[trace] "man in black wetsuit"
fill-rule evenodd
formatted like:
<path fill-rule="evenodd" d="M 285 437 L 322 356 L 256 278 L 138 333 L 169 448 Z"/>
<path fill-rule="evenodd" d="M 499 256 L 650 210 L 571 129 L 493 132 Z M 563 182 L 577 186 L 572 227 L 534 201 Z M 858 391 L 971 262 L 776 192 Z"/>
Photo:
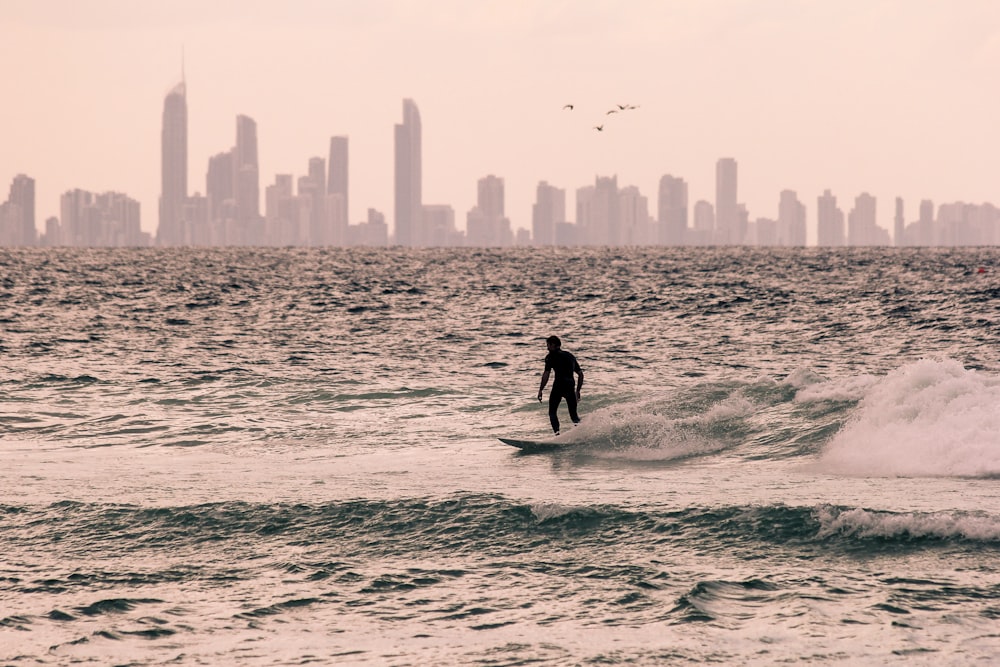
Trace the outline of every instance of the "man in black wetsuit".
<path fill-rule="evenodd" d="M 543 391 L 549 380 L 551 370 L 555 370 L 555 377 L 549 400 L 549 417 L 554 433 L 559 434 L 560 426 L 556 411 L 561 401 L 565 397 L 570 417 L 574 424 L 579 423 L 580 419 L 577 413 L 577 404 L 580 398 L 580 392 L 584 379 L 584 375 L 574 355 L 561 349 L 561 342 L 559 338 L 553 335 L 546 340 L 548 353 L 545 359 L 545 366 L 538 393 L 538 402 L 542 401 Z M 574 386 L 574 372 L 578 377 Z"/>

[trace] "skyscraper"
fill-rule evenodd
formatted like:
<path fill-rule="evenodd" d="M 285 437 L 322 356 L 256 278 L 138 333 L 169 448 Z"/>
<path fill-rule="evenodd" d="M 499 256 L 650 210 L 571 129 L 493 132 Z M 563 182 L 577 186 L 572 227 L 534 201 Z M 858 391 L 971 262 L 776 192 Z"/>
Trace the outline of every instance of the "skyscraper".
<path fill-rule="evenodd" d="M 639 246 L 646 245 L 655 240 L 654 228 L 649 213 L 648 199 L 642 195 L 637 186 L 627 186 L 619 190 L 617 207 L 618 227 L 616 245 L 625 246 Z"/>
<path fill-rule="evenodd" d="M 704 200 L 700 200 L 693 206 L 693 227 L 689 232 L 690 244 L 699 246 L 710 245 L 713 243 L 715 226 L 715 219 L 714 208 L 710 202 Z"/>
<path fill-rule="evenodd" d="M 293 198 L 293 176 L 289 174 L 276 174 L 274 184 L 265 188 L 265 239 L 268 245 L 280 246 L 295 245 L 297 241 L 291 228 L 288 202 Z"/>
<path fill-rule="evenodd" d="M 340 195 L 341 209 L 340 214 L 345 223 L 350 222 L 348 190 L 349 183 L 348 136 L 336 136 L 330 138 L 330 143 L 328 163 L 328 172 L 327 195 Z M 330 211 L 335 218 L 337 212 Z"/>
<path fill-rule="evenodd" d="M 737 189 L 737 162 L 732 158 L 722 158 L 717 161 L 716 170 L 716 202 L 715 206 L 716 228 L 719 243 L 723 245 L 738 245 L 743 243 L 745 234 L 739 209 Z"/>
<path fill-rule="evenodd" d="M 542 180 L 537 186 L 536 201 L 533 206 L 532 217 L 532 236 L 534 245 L 550 246 L 556 243 L 556 225 L 565 221 L 565 209 L 566 203 L 565 190 L 550 185 Z"/>
<path fill-rule="evenodd" d="M 477 183 L 477 205 L 467 215 L 467 235 L 468 245 L 475 247 L 506 247 L 513 244 L 513 235 L 509 221 L 505 216 L 505 188 L 503 179 L 492 174 L 480 179 Z"/>
<path fill-rule="evenodd" d="M 590 245 L 614 247 L 620 244 L 620 224 L 619 191 L 617 184 L 617 176 L 612 177 L 595 177 L 595 183 L 591 190 L 584 193 L 578 190 L 577 197 L 577 219 L 584 244 Z"/>
<path fill-rule="evenodd" d="M 877 199 L 866 192 L 856 196 L 855 205 L 848 216 L 848 246 L 866 246 L 889 245 L 889 235 L 887 231 L 877 225 Z"/>
<path fill-rule="evenodd" d="M 209 160 L 206 178 L 206 194 L 208 201 L 210 221 L 214 223 L 224 218 L 224 211 L 227 203 L 235 200 L 234 186 L 235 182 L 234 156 L 232 150 L 213 155 Z"/>
<path fill-rule="evenodd" d="M 32 246 L 37 243 L 35 188 L 35 180 L 23 174 L 19 174 L 13 180 L 10 187 L 8 202 L 12 213 L 8 222 L 8 230 L 10 238 L 14 241 L 13 245 Z"/>
<path fill-rule="evenodd" d="M 806 218 L 806 208 L 797 198 L 797 194 L 789 189 L 781 192 L 779 202 L 779 213 L 777 223 L 777 243 L 782 246 L 801 247 L 806 246 L 807 237 Z"/>
<path fill-rule="evenodd" d="M 837 206 L 836 197 L 827 189 L 822 196 L 818 197 L 817 204 L 817 246 L 822 247 L 842 247 L 845 243 L 844 216 L 842 211 Z"/>
<path fill-rule="evenodd" d="M 422 169 L 421 146 L 421 122 L 419 112 L 412 99 L 403 99 L 403 123 L 395 125 L 395 243 L 407 247 L 420 246 L 420 226 L 422 215 Z"/>
<path fill-rule="evenodd" d="M 260 216 L 258 149 L 256 122 L 248 116 L 237 115 L 237 139 L 234 151 L 234 188 L 236 203 L 237 219 L 244 224 L 256 221 Z"/>
<path fill-rule="evenodd" d="M 688 223 L 688 190 L 686 182 L 680 178 L 665 174 L 660 180 L 658 193 L 657 232 L 654 242 L 663 245 L 684 245 L 686 238 Z"/>
<path fill-rule="evenodd" d="M 186 85 L 183 80 L 169 92 L 164 101 L 161 136 L 161 189 L 157 238 L 159 245 L 180 245 L 185 243 L 183 216 L 184 207 L 187 196 L 187 123 Z"/>

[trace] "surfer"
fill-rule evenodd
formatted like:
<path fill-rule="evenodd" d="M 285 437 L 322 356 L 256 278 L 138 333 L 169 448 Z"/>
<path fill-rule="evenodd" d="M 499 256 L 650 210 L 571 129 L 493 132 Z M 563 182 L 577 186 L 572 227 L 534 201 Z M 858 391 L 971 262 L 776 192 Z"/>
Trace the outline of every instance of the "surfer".
<path fill-rule="evenodd" d="M 537 398 L 541 403 L 544 389 L 549 381 L 551 369 L 555 371 L 555 377 L 549 399 L 549 416 L 552 428 L 556 435 L 560 433 L 560 427 L 557 412 L 561 400 L 565 397 L 570 417 L 574 424 L 579 423 L 580 419 L 577 413 L 577 407 L 584 378 L 582 370 L 574 355 L 561 349 L 561 340 L 554 335 L 547 338 L 546 342 L 548 353 L 545 359 L 545 368 L 542 376 Z M 574 386 L 574 372 L 578 377 Z"/>

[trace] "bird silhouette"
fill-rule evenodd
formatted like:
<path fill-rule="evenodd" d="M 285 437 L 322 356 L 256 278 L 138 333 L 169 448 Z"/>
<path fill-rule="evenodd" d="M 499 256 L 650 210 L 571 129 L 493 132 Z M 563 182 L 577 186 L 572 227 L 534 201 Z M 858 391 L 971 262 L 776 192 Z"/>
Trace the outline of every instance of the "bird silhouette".
<path fill-rule="evenodd" d="M 572 110 L 574 109 L 574 105 L 572 104 L 568 104 L 564 105 L 563 109 L 567 109 Z"/>
<path fill-rule="evenodd" d="M 603 125 L 594 126 L 594 130 L 595 129 L 600 132 L 601 131 L 603 131 L 604 125 L 602 124 Z"/>
<path fill-rule="evenodd" d="M 617 113 L 618 113 L 619 110 L 617 109 L 612 109 L 608 111 L 607 110 L 606 115 Z"/>

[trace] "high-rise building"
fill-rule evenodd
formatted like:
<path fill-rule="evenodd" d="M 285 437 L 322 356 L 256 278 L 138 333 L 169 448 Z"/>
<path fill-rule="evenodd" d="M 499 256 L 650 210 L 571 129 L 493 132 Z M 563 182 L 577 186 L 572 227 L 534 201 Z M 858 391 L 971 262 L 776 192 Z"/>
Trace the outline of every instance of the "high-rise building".
<path fill-rule="evenodd" d="M 86 210 L 92 205 L 93 195 L 89 192 L 79 189 L 74 189 L 63 194 L 60 199 L 60 215 L 62 244 L 68 246 L 86 246 Z"/>
<path fill-rule="evenodd" d="M 329 241 L 327 237 L 323 212 L 325 183 L 320 183 L 312 176 L 301 176 L 298 180 L 298 196 L 300 200 L 300 207 L 304 205 L 309 211 L 307 224 L 303 232 L 303 241 L 305 245 L 318 246 L 328 245 Z"/>
<path fill-rule="evenodd" d="M 308 163 L 308 175 L 317 185 L 318 190 L 321 195 L 327 194 L 326 165 L 325 159 L 321 157 L 311 157 Z"/>
<path fill-rule="evenodd" d="M 467 216 L 467 244 L 474 247 L 506 247 L 513 244 L 513 233 L 509 222 L 504 213 L 504 179 L 492 175 L 480 178 L 477 184 L 477 206 L 470 210 Z"/>
<path fill-rule="evenodd" d="M 55 216 L 51 216 L 46 219 L 46 224 L 44 236 L 44 241 L 43 245 L 46 247 L 53 247 L 62 246 L 63 244 L 61 236 L 61 231 L 59 219 Z"/>
<path fill-rule="evenodd" d="M 627 186 L 618 191 L 617 213 L 618 219 L 618 230 L 615 243 L 620 246 L 640 246 L 647 245 L 655 240 L 655 235 L 649 212 L 648 199 L 642 195 L 637 186 Z"/>
<path fill-rule="evenodd" d="M 920 204 L 919 213 L 919 218 L 917 222 L 916 239 L 916 244 L 920 246 L 929 246 L 934 245 L 936 237 L 936 231 L 935 208 L 932 200 L 922 200 Z"/>
<path fill-rule="evenodd" d="M 578 232 L 584 245 L 607 246 L 617 246 L 620 242 L 620 225 L 619 192 L 617 184 L 617 176 L 612 177 L 595 177 L 595 185 L 577 190 L 577 216 Z"/>
<path fill-rule="evenodd" d="M 7 202 L 3 204 L 2 216 L 0 216 L 0 246 L 33 246 L 37 244 L 38 238 L 35 220 L 35 180 L 25 175 L 19 173 L 12 181 Z"/>
<path fill-rule="evenodd" d="M 328 163 L 327 195 L 340 195 L 340 206 L 342 210 L 339 213 L 343 220 L 349 222 L 350 216 L 348 192 L 349 180 L 348 137 L 344 136 L 336 136 L 330 138 L 330 143 Z"/>
<path fill-rule="evenodd" d="M 505 211 L 505 192 L 504 179 L 491 174 L 480 179 L 477 183 L 477 204 L 484 214 L 489 217 L 498 218 L 504 217 Z"/>
<path fill-rule="evenodd" d="M 776 229 L 778 245 L 794 247 L 806 247 L 807 237 L 806 208 L 797 198 L 797 194 L 789 189 L 781 192 L 779 202 L 779 212 Z"/>
<path fill-rule="evenodd" d="M 460 234 L 456 231 L 454 209 L 449 205 L 423 205 L 423 222 L 426 238 L 426 245 L 430 247 L 449 247 L 459 245 Z"/>
<path fill-rule="evenodd" d="M 690 245 L 702 246 L 710 245 L 714 242 L 715 232 L 715 219 L 714 208 L 710 202 L 704 200 L 700 200 L 693 206 L 693 226 L 689 233 L 689 241 Z"/>
<path fill-rule="evenodd" d="M 720 245 L 739 245 L 744 242 L 745 232 L 745 218 L 741 216 L 738 200 L 738 182 L 737 161 L 732 158 L 722 158 L 717 161 L 716 170 L 716 196 L 715 211 L 717 240 Z"/>
<path fill-rule="evenodd" d="M 837 206 L 836 197 L 827 189 L 822 196 L 818 197 L 817 204 L 817 245 L 821 247 L 842 247 L 845 243 L 844 214 Z"/>
<path fill-rule="evenodd" d="M 658 197 L 657 228 L 656 238 L 652 240 L 657 244 L 674 246 L 683 245 L 686 241 L 688 222 L 688 188 L 686 183 L 683 179 L 669 175 L 665 175 L 660 178 Z"/>
<path fill-rule="evenodd" d="M 273 185 L 267 186 L 265 190 L 265 236 L 268 245 L 279 246 L 297 245 L 297 240 L 292 233 L 288 202 L 293 198 L 293 176 L 289 174 L 277 174 Z"/>
<path fill-rule="evenodd" d="M 211 230 L 208 197 L 196 192 L 185 200 L 183 219 L 188 243 L 194 246 L 211 246 Z"/>
<path fill-rule="evenodd" d="M 537 186 L 535 202 L 532 209 L 532 237 L 534 245 L 543 246 L 550 246 L 556 243 L 556 224 L 565 221 L 565 209 L 566 203 L 565 190 L 550 185 L 542 180 Z"/>
<path fill-rule="evenodd" d="M 412 99 L 403 99 L 403 123 L 395 125 L 395 243 L 405 247 L 421 246 L 420 230 L 422 215 L 422 168 L 421 145 L 421 121 L 419 111 Z"/>
<path fill-rule="evenodd" d="M 188 169 L 186 83 L 183 81 L 173 88 L 164 99 L 161 135 L 161 191 L 159 203 L 159 218 L 157 232 L 157 244 L 170 246 L 185 244 L 183 214 L 187 192 L 187 173 Z"/>
<path fill-rule="evenodd" d="M 236 203 L 237 220 L 244 225 L 254 223 L 260 216 L 259 175 L 257 129 L 256 122 L 248 116 L 237 115 L 237 137 L 234 152 L 234 191 Z"/>
<path fill-rule="evenodd" d="M 223 212 L 228 202 L 235 202 L 234 179 L 234 160 L 233 151 L 231 150 L 210 157 L 206 178 L 206 196 L 208 200 L 210 222 L 214 223 L 224 219 Z"/>
<path fill-rule="evenodd" d="M 876 207 L 877 199 L 866 192 L 856 197 L 855 204 L 848 217 L 848 246 L 872 246 L 889 245 L 889 235 L 887 231 L 877 225 Z"/>
<path fill-rule="evenodd" d="M 19 234 L 17 232 L 21 222 L 22 214 L 20 207 L 7 201 L 0 204 L 0 247 L 20 246 Z"/>

